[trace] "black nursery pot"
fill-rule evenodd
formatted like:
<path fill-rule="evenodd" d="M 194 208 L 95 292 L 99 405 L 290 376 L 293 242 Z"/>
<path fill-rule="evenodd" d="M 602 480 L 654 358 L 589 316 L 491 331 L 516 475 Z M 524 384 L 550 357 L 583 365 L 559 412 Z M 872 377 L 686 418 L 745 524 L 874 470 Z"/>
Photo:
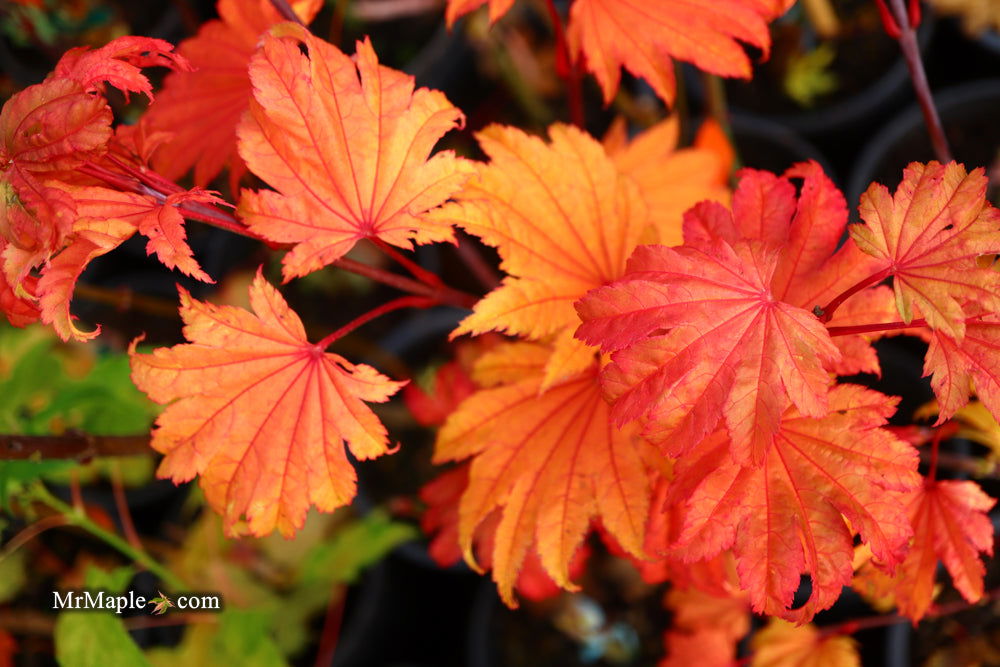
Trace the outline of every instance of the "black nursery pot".
<path fill-rule="evenodd" d="M 823 168 L 825 173 L 835 181 L 837 179 L 827 160 L 817 147 L 794 132 L 778 123 L 762 118 L 733 113 L 731 120 L 735 146 L 744 164 L 759 169 L 764 169 L 780 174 L 796 163 L 808 160 L 816 160 Z"/>
<path fill-rule="evenodd" d="M 1000 138 L 1000 125 L 996 122 L 1000 109 L 1000 79 L 989 79 L 964 84 L 935 95 L 938 111 L 955 160 L 963 163 L 970 169 L 981 166 L 989 167 L 996 161 Z M 902 179 L 903 168 L 912 161 L 926 162 L 935 158 L 922 114 L 915 104 L 889 122 L 870 140 L 858 160 L 849 180 L 847 193 L 852 206 L 856 206 L 860 196 L 872 182 L 878 182 L 893 190 Z"/>
<path fill-rule="evenodd" d="M 874 122 L 908 94 L 911 88 L 906 64 L 895 41 L 885 35 L 880 23 L 875 22 L 865 33 L 854 40 L 845 40 L 841 46 L 842 58 L 834 63 L 834 72 L 843 80 L 842 85 L 849 89 L 820 98 L 814 108 L 801 108 L 786 95 L 772 70 L 776 58 L 780 57 L 780 44 L 776 43 L 772 51 L 772 59 L 755 67 L 753 78 L 747 81 L 726 80 L 726 92 L 729 105 L 733 112 L 746 117 L 769 120 L 801 134 L 818 138 L 833 133 L 856 130 Z M 917 31 L 918 44 L 922 53 L 926 52 L 934 31 L 934 21 L 926 14 Z M 705 95 L 700 77 L 691 68 L 685 68 L 685 80 L 695 101 L 703 102 Z M 836 6 L 875 6 L 868 0 L 841 0 Z M 802 38 L 807 43 L 819 41 L 819 37 L 810 33 Z M 883 64 L 872 68 L 872 61 Z"/>

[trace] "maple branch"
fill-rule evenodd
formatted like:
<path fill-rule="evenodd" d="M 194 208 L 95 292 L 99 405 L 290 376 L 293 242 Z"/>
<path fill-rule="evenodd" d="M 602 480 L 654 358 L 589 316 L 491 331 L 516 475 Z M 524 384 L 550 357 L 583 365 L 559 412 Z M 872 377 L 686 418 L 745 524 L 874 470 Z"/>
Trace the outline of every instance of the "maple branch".
<path fill-rule="evenodd" d="M 271 4 L 284 19 L 295 22 L 301 25 L 305 26 L 304 22 L 298 16 L 286 0 L 271 0 Z"/>
<path fill-rule="evenodd" d="M 130 436 L 98 436 L 86 434 L 76 434 L 33 436 L 0 434 L 0 460 L 21 460 L 39 457 L 43 459 L 66 459 L 87 460 L 100 456 L 123 456 L 154 453 L 149 447 L 150 439 L 149 434 Z"/>
<path fill-rule="evenodd" d="M 585 117 L 582 94 L 581 78 L 578 66 L 570 51 L 562 19 L 555 5 L 553 0 L 546 0 L 546 6 L 553 28 L 556 44 L 556 70 L 567 86 L 570 115 L 572 123 L 582 130 L 585 126 Z"/>
<path fill-rule="evenodd" d="M 914 88 L 928 131 L 935 154 L 941 163 L 951 162 L 953 158 L 930 89 L 920 53 L 915 30 L 920 20 L 919 3 L 911 0 L 908 9 L 903 0 L 888 0 L 891 10 L 891 16 L 887 15 L 889 10 L 884 4 L 884 0 L 876 0 L 887 30 L 898 42 L 906 62 Z"/>
<path fill-rule="evenodd" d="M 837 308 L 850 297 L 868 287 L 880 283 L 891 275 L 891 269 L 887 268 L 862 280 L 846 290 L 835 298 L 825 307 L 814 309 L 814 312 L 822 323 L 826 323 L 830 321 Z"/>
<path fill-rule="evenodd" d="M 409 307 L 426 308 L 435 305 L 437 301 L 431 298 L 419 296 L 400 297 L 375 308 L 365 313 L 331 333 L 316 344 L 320 349 L 324 349 L 340 338 L 368 322 L 384 314 L 400 309 Z"/>
<path fill-rule="evenodd" d="M 438 303 L 469 309 L 473 307 L 478 300 L 476 296 L 463 292 L 447 286 L 433 287 L 425 284 L 348 258 L 343 257 L 330 264 L 332 265 L 415 295 L 433 299 Z"/>
<path fill-rule="evenodd" d="M 138 549 L 119 536 L 101 527 L 84 514 L 75 510 L 51 494 L 42 484 L 38 483 L 33 486 L 30 493 L 33 498 L 57 512 L 65 518 L 68 524 L 80 528 L 101 540 L 125 556 L 148 570 L 175 591 L 188 590 L 187 584 L 175 574 L 150 556 L 145 550 Z"/>
<path fill-rule="evenodd" d="M 443 282 L 438 275 L 425 269 L 399 252 L 389 244 L 381 239 L 374 237 L 370 239 L 372 243 L 387 255 L 402 266 L 412 275 L 418 280 L 433 287 L 438 287 L 443 286 Z"/>
<path fill-rule="evenodd" d="M 722 77 L 702 71 L 701 73 L 705 93 L 705 100 L 709 116 L 716 121 L 724 133 L 734 151 L 734 159 L 730 176 L 741 168 L 741 158 L 736 150 L 735 139 L 732 127 L 725 88 L 725 83 Z"/>
<path fill-rule="evenodd" d="M 82 283 L 78 283 L 74 290 L 74 298 L 80 298 L 93 302 L 109 305 L 121 310 L 135 309 L 139 311 L 159 316 L 174 318 L 178 318 L 178 312 L 176 304 L 166 300 L 135 293 L 132 289 L 124 286 L 114 289 L 110 289 Z"/>

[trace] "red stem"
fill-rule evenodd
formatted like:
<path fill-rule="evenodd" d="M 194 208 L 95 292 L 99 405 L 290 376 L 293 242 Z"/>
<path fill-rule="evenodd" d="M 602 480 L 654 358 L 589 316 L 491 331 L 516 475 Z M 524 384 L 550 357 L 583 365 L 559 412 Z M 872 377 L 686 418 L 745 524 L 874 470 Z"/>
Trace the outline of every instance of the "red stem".
<path fill-rule="evenodd" d="M 910 323 L 901 322 L 881 323 L 851 326 L 831 327 L 827 327 L 827 331 L 831 337 L 838 336 L 869 333 L 873 332 L 925 327 L 929 326 L 926 320 L 922 318 L 912 320 Z M 981 322 L 983 315 L 968 317 L 963 322 L 967 324 Z"/>
<path fill-rule="evenodd" d="M 340 338 L 368 322 L 384 314 L 400 309 L 409 307 L 426 308 L 434 305 L 438 302 L 432 298 L 417 296 L 407 296 L 398 298 L 383 304 L 363 314 L 330 334 L 317 343 L 317 348 L 324 349 Z"/>
<path fill-rule="evenodd" d="M 119 461 L 113 459 L 110 478 L 114 500 L 118 515 L 122 525 L 123 532 L 128 542 L 136 549 L 140 551 L 145 551 L 140 539 L 131 516 L 124 490 L 121 475 L 121 470 Z"/>
<path fill-rule="evenodd" d="M 332 265 L 415 295 L 430 298 L 439 303 L 464 308 L 471 309 L 479 299 L 477 297 L 446 286 L 433 287 L 406 277 L 379 269 L 348 258 L 344 257 L 335 261 Z"/>
<path fill-rule="evenodd" d="M 869 333 L 883 331 L 898 330 L 912 328 L 926 327 L 927 323 L 925 319 L 920 318 L 912 321 L 908 324 L 901 321 L 896 322 L 836 327 L 828 327 L 827 330 L 831 337 Z"/>
<path fill-rule="evenodd" d="M 888 0 L 899 32 L 897 39 L 907 64 L 916 95 L 927 127 L 935 154 L 941 163 L 952 162 L 952 156 L 929 86 L 919 50 L 916 34 L 912 21 L 920 18 L 909 12 L 904 0 Z"/>
<path fill-rule="evenodd" d="M 443 285 L 441 279 L 435 274 L 423 268 L 399 252 L 392 246 L 386 242 L 378 238 L 373 238 L 370 239 L 377 247 L 402 266 L 412 275 L 418 280 L 432 287 L 439 287 Z"/>
<path fill-rule="evenodd" d="M 878 284 L 891 275 L 891 269 L 887 268 L 870 276 L 859 282 L 842 293 L 835 298 L 826 306 L 820 309 L 818 315 L 821 322 L 826 323 L 830 321 L 834 313 L 839 306 L 850 297 L 856 293 L 872 285 Z"/>
<path fill-rule="evenodd" d="M 583 129 L 585 125 L 585 119 L 582 95 L 582 89 L 579 70 L 570 50 L 563 23 L 553 0 L 546 0 L 546 6 L 552 23 L 556 44 L 556 68 L 558 75 L 566 82 L 568 93 L 570 114 L 572 123 L 579 128 Z"/>
<path fill-rule="evenodd" d="M 343 586 L 335 584 L 331 592 L 331 597 L 327 609 L 315 663 L 316 667 L 324 667 L 332 662 L 338 642 L 346 600 L 346 594 Z"/>
<path fill-rule="evenodd" d="M 501 279 L 497 272 L 487 263 L 468 237 L 463 235 L 459 237 L 456 251 L 459 257 L 481 284 L 489 291 L 499 286 Z"/>

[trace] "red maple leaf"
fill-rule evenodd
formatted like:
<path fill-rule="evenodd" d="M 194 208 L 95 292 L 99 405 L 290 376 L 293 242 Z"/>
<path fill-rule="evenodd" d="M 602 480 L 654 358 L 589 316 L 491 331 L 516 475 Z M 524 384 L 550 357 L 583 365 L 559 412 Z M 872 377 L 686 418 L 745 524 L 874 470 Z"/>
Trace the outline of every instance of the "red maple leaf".
<path fill-rule="evenodd" d="M 195 70 L 171 73 L 164 82 L 164 87 L 140 123 L 154 132 L 166 132 L 172 135 L 170 141 L 161 144 L 153 157 L 153 164 L 158 172 L 171 179 L 179 178 L 193 166 L 195 185 L 205 186 L 228 165 L 231 190 L 237 192 L 236 184 L 247 169 L 237 150 L 236 128 L 249 103 L 252 91 L 248 65 L 262 34 L 271 26 L 283 20 L 270 0 L 219 0 L 217 7 L 220 18 L 204 23 L 195 36 L 180 43 L 178 50 L 192 65 Z M 295 0 L 289 4 L 303 22 L 310 22 L 322 5 L 321 0 Z"/>
<path fill-rule="evenodd" d="M 684 457 L 677 462 L 669 503 L 684 503 L 684 514 L 674 547 L 678 556 L 690 561 L 704 559 L 732 546 L 742 587 L 748 591 L 754 611 L 802 622 L 834 603 L 851 580 L 854 531 L 888 568 L 902 560 L 912 532 L 903 501 L 904 493 L 920 485 L 916 450 L 881 427 L 894 411 L 898 400 L 856 385 L 838 385 L 830 391 L 830 414 L 820 419 L 804 416 L 792 408 L 784 415 L 774 443 L 760 468 L 740 467 L 726 453 L 728 445 L 724 431 L 714 434 L 698 452 Z M 812 594 L 806 603 L 795 610 L 789 609 L 803 573 L 812 576 Z"/>

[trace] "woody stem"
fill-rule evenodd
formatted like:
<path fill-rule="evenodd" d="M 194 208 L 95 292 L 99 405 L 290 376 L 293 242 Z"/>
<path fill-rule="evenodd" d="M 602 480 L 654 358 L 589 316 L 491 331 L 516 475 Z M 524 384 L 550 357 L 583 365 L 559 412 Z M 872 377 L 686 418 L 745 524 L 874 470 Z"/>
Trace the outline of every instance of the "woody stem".
<path fill-rule="evenodd" d="M 400 309 L 409 307 L 426 308 L 435 304 L 436 300 L 428 297 L 412 296 L 408 296 L 395 299 L 365 313 L 331 333 L 316 344 L 318 348 L 324 349 L 340 338 L 366 323 L 384 314 Z"/>
<path fill-rule="evenodd" d="M 929 86 L 919 49 L 914 23 L 920 21 L 916 11 L 909 12 L 903 0 L 888 0 L 895 22 L 899 29 L 897 39 L 906 62 L 914 88 L 928 131 L 935 154 L 940 162 L 945 163 L 952 161 L 952 155 Z M 919 6 L 911 2 L 912 7 Z"/>

